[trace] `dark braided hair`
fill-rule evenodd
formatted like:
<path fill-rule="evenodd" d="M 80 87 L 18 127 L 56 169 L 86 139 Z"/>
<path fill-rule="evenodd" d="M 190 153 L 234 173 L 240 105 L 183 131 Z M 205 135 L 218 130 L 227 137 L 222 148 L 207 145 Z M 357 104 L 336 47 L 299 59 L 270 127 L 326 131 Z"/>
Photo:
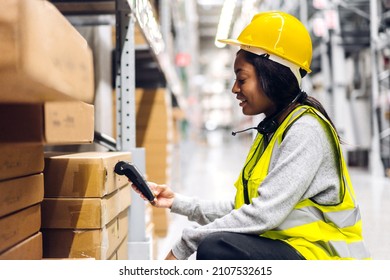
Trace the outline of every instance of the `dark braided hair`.
<path fill-rule="evenodd" d="M 242 52 L 246 61 L 254 66 L 263 91 L 267 97 L 271 99 L 276 106 L 277 110 L 281 110 L 294 100 L 300 93 L 301 97 L 296 101 L 302 104 L 310 106 L 321 112 L 331 124 L 336 132 L 340 141 L 340 138 L 334 125 L 331 119 L 322 105 L 318 100 L 311 96 L 308 96 L 304 91 L 302 95 L 302 91 L 295 76 L 289 68 L 274 61 L 268 59 L 268 55 L 258 55 L 242 50 L 238 52 Z M 308 73 L 304 70 L 300 68 L 300 73 L 302 78 Z"/>

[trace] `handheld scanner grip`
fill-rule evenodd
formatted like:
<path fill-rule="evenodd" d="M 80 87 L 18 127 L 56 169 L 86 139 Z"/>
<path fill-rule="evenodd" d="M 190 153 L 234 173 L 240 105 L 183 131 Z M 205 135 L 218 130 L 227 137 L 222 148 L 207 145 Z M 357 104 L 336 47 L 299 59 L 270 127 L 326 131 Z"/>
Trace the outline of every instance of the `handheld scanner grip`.
<path fill-rule="evenodd" d="M 129 162 L 121 161 L 120 161 L 115 165 L 114 172 L 120 175 L 125 175 L 150 202 L 154 200 L 156 198 L 155 197 L 149 188 L 145 180 L 141 174 L 135 166 L 135 165 Z"/>

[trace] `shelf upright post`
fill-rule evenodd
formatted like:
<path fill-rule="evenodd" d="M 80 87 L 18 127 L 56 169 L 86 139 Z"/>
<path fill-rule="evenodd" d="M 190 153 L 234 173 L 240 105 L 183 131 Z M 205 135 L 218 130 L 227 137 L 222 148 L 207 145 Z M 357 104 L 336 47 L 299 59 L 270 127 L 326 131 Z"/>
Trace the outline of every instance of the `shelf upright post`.
<path fill-rule="evenodd" d="M 134 35 L 134 30 L 135 18 L 127 1 L 125 0 L 116 0 L 116 78 L 116 93 L 117 115 L 117 150 L 128 151 L 136 147 L 135 132 L 135 99 L 134 95 L 135 89 L 135 58 Z"/>
<path fill-rule="evenodd" d="M 116 8 L 116 49 L 115 64 L 116 74 L 115 78 L 116 92 L 116 98 L 117 134 L 116 149 L 119 151 L 130 151 L 132 154 L 132 160 L 137 166 L 141 172 L 145 174 L 145 154 L 143 148 L 136 148 L 136 131 L 135 94 L 135 47 L 134 38 L 135 22 L 136 18 L 133 12 L 134 2 L 131 7 L 130 4 L 135 1 L 115 0 Z M 132 190 L 132 203 L 128 212 L 129 221 L 128 236 L 128 258 L 141 260 L 144 259 L 151 259 L 151 241 L 146 237 L 145 208 L 145 202 L 136 194 Z"/>
<path fill-rule="evenodd" d="M 377 112 L 378 105 L 379 99 L 379 89 L 378 66 L 378 57 L 377 53 L 379 41 L 379 27 L 378 0 L 370 0 L 370 41 L 371 63 L 371 94 L 372 134 L 372 139 L 370 155 L 370 167 L 371 175 L 375 176 L 384 177 L 384 170 L 383 165 L 381 161 L 380 148 L 380 143 L 379 126 Z"/>

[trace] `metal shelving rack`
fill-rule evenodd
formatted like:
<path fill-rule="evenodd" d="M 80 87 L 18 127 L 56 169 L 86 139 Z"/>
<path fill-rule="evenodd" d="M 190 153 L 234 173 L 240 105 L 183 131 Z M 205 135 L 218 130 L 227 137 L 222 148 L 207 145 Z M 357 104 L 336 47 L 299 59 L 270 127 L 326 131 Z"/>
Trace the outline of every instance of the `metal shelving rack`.
<path fill-rule="evenodd" d="M 389 92 L 389 71 L 388 66 L 384 67 L 380 65 L 379 61 L 384 59 L 383 54 L 383 50 L 390 50 L 389 22 L 388 18 L 390 5 L 389 1 L 369 0 L 370 14 L 370 40 L 372 64 L 372 100 L 373 122 L 373 150 L 376 156 L 376 165 L 374 170 L 380 170 L 372 174 L 382 176 L 384 172 L 387 172 L 387 176 L 390 176 L 390 149 L 389 145 L 390 141 L 390 129 L 389 120 L 386 121 L 380 117 L 381 111 L 380 96 Z M 390 112 L 389 106 L 386 111 Z"/>
<path fill-rule="evenodd" d="M 135 72 L 136 50 L 134 36 L 135 24 L 137 20 L 149 45 L 149 51 L 146 50 L 146 55 L 157 63 L 163 77 L 173 93 L 179 95 L 181 94 L 180 83 L 173 65 L 170 62 L 164 47 L 164 43 L 159 33 L 157 22 L 151 18 L 152 10 L 149 1 L 145 0 L 80 1 L 72 0 L 52 0 L 51 2 L 66 16 L 72 21 L 86 25 L 115 24 L 116 36 L 115 61 L 114 65 L 115 71 L 116 109 L 116 139 L 95 131 L 95 141 L 112 151 L 130 151 L 134 162 L 141 171 L 145 173 L 145 157 L 144 148 L 136 148 L 135 83 L 136 85 Z M 146 235 L 145 208 L 145 202 L 135 194 L 132 199 L 132 204 L 129 210 L 128 253 L 128 259 L 152 259 L 152 238 Z M 102 15 L 110 15 L 110 18 L 101 18 Z M 141 53 L 145 57 L 145 49 Z M 145 16 L 149 17 L 145 22 Z M 153 32 L 149 31 L 153 28 Z"/>

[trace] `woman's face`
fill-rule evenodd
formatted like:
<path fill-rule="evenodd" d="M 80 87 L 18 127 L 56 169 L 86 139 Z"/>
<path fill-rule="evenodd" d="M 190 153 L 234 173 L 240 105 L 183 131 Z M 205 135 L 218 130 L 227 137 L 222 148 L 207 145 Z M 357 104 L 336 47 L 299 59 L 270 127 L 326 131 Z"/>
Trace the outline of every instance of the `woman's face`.
<path fill-rule="evenodd" d="M 245 60 L 244 55 L 242 51 L 237 54 L 234 65 L 234 70 L 236 77 L 232 90 L 233 93 L 236 94 L 236 99 L 240 100 L 239 106 L 242 107 L 242 111 L 244 115 L 255 115 L 263 113 L 267 116 L 271 115 L 275 110 L 275 106 L 271 100 L 266 96 L 261 87 L 259 79 L 257 78 L 256 71 L 254 66 Z"/>

